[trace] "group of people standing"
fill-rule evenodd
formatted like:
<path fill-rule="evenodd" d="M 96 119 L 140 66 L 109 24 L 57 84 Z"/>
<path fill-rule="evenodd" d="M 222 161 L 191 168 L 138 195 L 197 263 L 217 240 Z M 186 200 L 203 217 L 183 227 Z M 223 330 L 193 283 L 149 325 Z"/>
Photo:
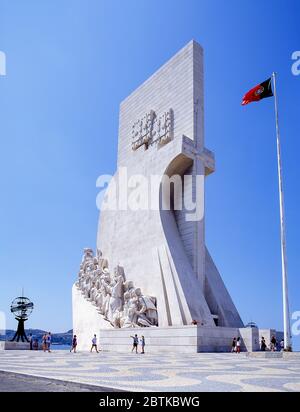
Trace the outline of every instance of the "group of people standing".
<path fill-rule="evenodd" d="M 51 350 L 50 350 L 52 339 L 51 332 L 47 332 L 49 333 L 44 334 L 42 338 L 42 348 L 44 352 L 48 351 L 50 354 Z"/>
<path fill-rule="evenodd" d="M 234 337 L 232 342 L 231 351 L 233 353 L 240 353 L 241 349 L 241 341 L 240 337 L 236 338 L 237 337 Z"/>
<path fill-rule="evenodd" d="M 270 345 L 269 349 L 268 349 L 265 338 L 263 336 L 261 339 L 260 346 L 260 350 L 263 351 L 269 350 L 275 352 L 275 351 L 284 350 L 284 342 L 283 338 L 279 343 L 277 340 L 275 336 L 273 335 L 270 341 Z M 240 353 L 241 349 L 241 341 L 240 337 L 236 338 L 235 336 L 232 341 L 231 352 Z"/>
<path fill-rule="evenodd" d="M 51 332 L 48 332 L 43 335 L 41 340 L 42 346 L 43 351 L 46 352 L 46 351 L 51 352 L 50 348 L 51 346 L 52 339 Z M 30 333 L 28 337 L 28 339 L 30 346 L 30 350 L 38 350 L 39 348 L 39 341 L 38 339 L 33 337 L 32 333 Z"/>
<path fill-rule="evenodd" d="M 277 340 L 275 336 L 273 335 L 270 341 L 270 345 L 269 350 L 273 352 L 278 351 L 283 351 L 284 349 L 284 342 L 283 338 L 279 343 Z M 261 351 L 265 351 L 268 350 L 266 342 L 264 337 L 261 338 L 261 343 L 260 347 Z"/>
<path fill-rule="evenodd" d="M 133 336 L 130 337 L 133 339 L 132 353 L 133 352 L 135 351 L 136 355 L 138 352 L 138 347 L 140 344 L 141 348 L 141 354 L 145 354 L 145 337 L 143 336 L 139 339 L 138 335 L 136 334 Z"/>

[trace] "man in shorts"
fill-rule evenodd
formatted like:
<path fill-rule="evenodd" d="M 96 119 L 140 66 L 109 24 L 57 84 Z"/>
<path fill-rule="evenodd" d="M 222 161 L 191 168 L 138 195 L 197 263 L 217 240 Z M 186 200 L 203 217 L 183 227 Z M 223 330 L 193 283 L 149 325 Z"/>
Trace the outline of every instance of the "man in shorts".
<path fill-rule="evenodd" d="M 133 342 L 132 353 L 135 349 L 136 353 L 138 353 L 138 346 L 139 340 L 137 334 L 134 335 L 136 336 L 131 336 L 132 340 L 133 338 Z"/>

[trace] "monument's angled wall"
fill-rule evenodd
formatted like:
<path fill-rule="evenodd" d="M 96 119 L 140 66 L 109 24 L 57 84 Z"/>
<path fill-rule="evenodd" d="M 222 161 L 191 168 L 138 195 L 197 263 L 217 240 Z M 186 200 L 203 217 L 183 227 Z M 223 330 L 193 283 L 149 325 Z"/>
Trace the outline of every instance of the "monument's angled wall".
<path fill-rule="evenodd" d="M 106 321 L 103 318 L 98 312 L 96 306 L 89 301 L 85 299 L 81 292 L 76 285 L 73 285 L 72 292 L 72 303 L 73 325 L 73 333 L 77 336 L 78 340 L 78 344 L 77 349 L 86 351 L 90 350 L 92 341 L 94 334 L 98 335 L 99 339 L 99 329 L 106 329 L 104 328 L 112 329 L 112 326 Z"/>
<path fill-rule="evenodd" d="M 202 79 L 202 48 L 192 41 L 121 104 L 118 157 L 118 170 L 125 166 L 129 177 L 138 174 L 148 177 L 152 175 L 163 175 L 173 160 L 183 152 L 183 134 L 199 146 L 203 147 L 203 138 L 200 126 L 195 134 L 195 96 L 199 114 L 201 112 L 203 97 L 199 86 L 198 96 L 195 95 L 195 58 L 198 62 L 196 75 Z M 183 253 L 181 266 L 185 268 L 184 287 L 190 289 L 188 303 L 186 299 L 187 290 L 182 291 L 182 282 L 177 276 L 172 257 L 169 252 L 159 210 L 155 211 L 151 210 L 135 211 L 128 210 L 102 212 L 100 222 L 97 245 L 108 259 L 112 269 L 117 264 L 124 266 L 126 275 L 137 286 L 142 287 L 143 293 L 157 297 L 160 324 L 165 326 L 176 324 L 189 324 L 193 318 L 200 319 L 209 324 L 213 324 L 210 312 L 203 295 L 202 287 L 195 276 L 192 263 Z M 143 146 L 133 152 L 131 145 L 132 124 L 150 110 L 158 114 L 173 109 L 174 117 L 173 140 L 161 148 L 151 146 L 145 151 Z M 195 223 L 189 234 L 192 240 L 193 254 L 197 251 L 204 256 L 204 240 L 203 221 Z M 198 262 L 203 276 L 204 258 Z M 174 225 L 174 236 L 179 232 Z M 195 240 L 196 226 L 198 236 Z M 183 247 L 181 239 L 179 249 Z M 170 284 L 167 289 L 165 283 Z"/>
<path fill-rule="evenodd" d="M 160 326 L 189 325 L 194 318 L 206 326 L 215 326 L 212 314 L 217 315 L 221 326 L 242 327 L 242 322 L 216 268 L 211 263 L 206 253 L 204 234 L 204 217 L 197 222 L 186 222 L 185 211 L 179 212 L 146 209 L 148 210 L 121 210 L 101 212 L 97 240 L 97 246 L 108 260 L 111 271 L 118 263 L 124 267 L 127 279 L 134 281 L 135 287 L 141 287 L 144 294 L 156 297 Z M 196 42 L 191 42 L 126 99 L 121 103 L 120 118 L 118 156 L 118 170 L 115 176 L 117 181 L 121 168 L 125 168 L 129 177 L 140 174 L 148 178 L 150 175 L 179 174 L 206 175 L 207 170 L 204 152 L 203 119 L 203 50 Z M 139 119 L 152 110 L 158 115 L 170 109 L 173 113 L 173 139 L 163 147 L 151 146 L 146 150 L 144 144 L 135 151 L 131 147 L 132 125 Z M 194 194 L 199 193 L 204 210 L 204 180 L 196 185 L 195 181 L 187 189 Z M 205 277 L 211 273 L 211 279 L 209 283 Z"/>

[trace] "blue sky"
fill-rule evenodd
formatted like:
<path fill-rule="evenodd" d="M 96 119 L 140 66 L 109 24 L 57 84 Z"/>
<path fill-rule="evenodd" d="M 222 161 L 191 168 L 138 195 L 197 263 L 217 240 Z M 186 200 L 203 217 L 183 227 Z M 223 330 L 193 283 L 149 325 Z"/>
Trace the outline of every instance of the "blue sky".
<path fill-rule="evenodd" d="M 240 105 L 243 94 L 253 86 L 269 77 L 273 70 L 278 71 L 278 88 L 284 171 L 291 311 L 300 310 L 299 251 L 300 207 L 299 184 L 300 127 L 299 123 L 300 95 L 300 76 L 292 76 L 292 51 L 300 50 L 299 1 L 248 1 L 154 0 L 150 2 L 141 0 L 60 0 L 44 1 L 0 0 L 0 49 L 7 55 L 7 75 L 0 77 L 0 120 L 1 157 L 0 168 L 1 200 L 1 226 L 0 249 L 1 265 L 0 310 L 7 312 L 7 327 L 15 327 L 15 322 L 8 309 L 12 299 L 20 294 L 22 286 L 36 305 L 28 326 L 60 331 L 71 328 L 71 286 L 76 277 L 83 247 L 95 246 L 98 214 L 95 202 L 97 191 L 95 181 L 100 174 L 114 174 L 116 163 L 119 103 L 134 89 L 192 38 L 201 43 L 205 51 L 205 122 L 206 146 L 215 152 L 217 169 L 206 181 L 206 234 L 208 247 L 245 322 L 253 320 L 263 327 L 282 328 L 281 277 L 276 149 L 273 98 L 244 107 Z"/>

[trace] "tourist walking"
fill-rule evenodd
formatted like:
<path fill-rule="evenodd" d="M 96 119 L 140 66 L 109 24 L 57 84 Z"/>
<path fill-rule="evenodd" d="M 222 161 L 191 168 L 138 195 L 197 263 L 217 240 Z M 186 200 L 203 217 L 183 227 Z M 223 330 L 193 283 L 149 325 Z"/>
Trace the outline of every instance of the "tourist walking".
<path fill-rule="evenodd" d="M 135 336 L 131 336 L 132 340 L 133 338 L 133 342 L 132 353 L 135 349 L 137 355 L 138 351 L 138 345 L 139 341 L 138 336 L 136 333 Z"/>
<path fill-rule="evenodd" d="M 273 335 L 271 340 L 270 347 L 271 351 L 276 351 L 276 346 L 277 342 L 275 336 Z"/>
<path fill-rule="evenodd" d="M 50 353 L 52 351 L 50 350 L 52 339 L 51 332 L 47 332 L 49 333 L 46 336 L 46 347 L 48 352 Z"/>
<path fill-rule="evenodd" d="M 99 352 L 98 353 L 97 341 L 97 337 L 95 333 L 94 336 L 92 340 L 92 344 L 90 352 L 94 351 L 93 350 L 94 347 L 96 351 L 98 354 Z"/>
<path fill-rule="evenodd" d="M 145 338 L 143 335 L 140 340 L 141 347 L 142 349 L 141 354 L 145 354 L 144 347 L 145 349 Z"/>
<path fill-rule="evenodd" d="M 261 351 L 265 351 L 267 346 L 265 340 L 265 339 L 263 336 L 261 339 Z"/>
<path fill-rule="evenodd" d="M 33 338 L 32 333 L 30 333 L 28 338 L 30 346 L 30 350 L 33 350 Z"/>
<path fill-rule="evenodd" d="M 241 345 L 240 337 L 238 337 L 236 343 L 236 353 L 240 353 L 240 349 Z"/>
<path fill-rule="evenodd" d="M 78 336 L 74 335 L 72 340 L 72 344 L 71 347 L 70 352 L 74 351 L 74 353 L 76 353 L 77 341 L 77 337 Z"/>
<path fill-rule="evenodd" d="M 280 342 L 280 350 L 283 351 L 284 351 L 284 340 L 283 338 Z"/>
<path fill-rule="evenodd" d="M 42 338 L 42 348 L 45 353 L 47 349 L 47 336 L 45 333 Z"/>
<path fill-rule="evenodd" d="M 236 337 L 234 337 L 232 342 L 231 349 L 231 353 L 236 352 Z"/>

